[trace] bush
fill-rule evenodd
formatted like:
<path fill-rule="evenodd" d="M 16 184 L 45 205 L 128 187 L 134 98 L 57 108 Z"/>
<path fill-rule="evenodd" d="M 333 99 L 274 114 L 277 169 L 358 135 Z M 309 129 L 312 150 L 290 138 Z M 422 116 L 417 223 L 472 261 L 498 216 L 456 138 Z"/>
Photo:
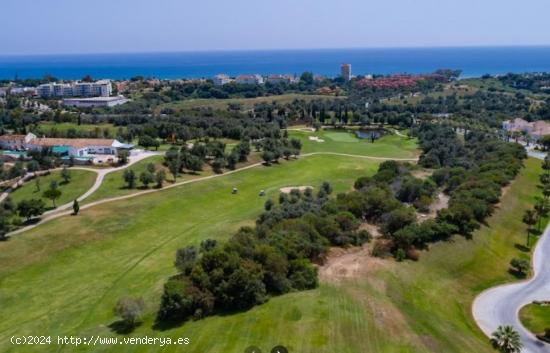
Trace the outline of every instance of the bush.
<path fill-rule="evenodd" d="M 510 264 L 512 272 L 514 272 L 521 276 L 526 276 L 530 269 L 530 262 L 525 259 L 515 258 L 511 260 Z"/>
<path fill-rule="evenodd" d="M 114 310 L 115 315 L 119 316 L 124 322 L 128 327 L 133 328 L 137 324 L 145 306 L 144 302 L 142 298 L 121 298 L 116 304 Z"/>

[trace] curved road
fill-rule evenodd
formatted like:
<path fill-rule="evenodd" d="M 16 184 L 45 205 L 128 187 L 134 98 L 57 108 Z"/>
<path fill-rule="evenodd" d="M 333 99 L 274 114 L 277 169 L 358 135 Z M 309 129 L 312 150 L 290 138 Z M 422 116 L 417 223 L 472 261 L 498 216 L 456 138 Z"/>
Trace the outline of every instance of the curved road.
<path fill-rule="evenodd" d="M 518 315 L 520 308 L 536 300 L 550 300 L 550 261 L 547 257 L 550 253 L 550 223 L 537 244 L 534 254 L 533 261 L 534 277 L 526 281 L 495 287 L 482 292 L 474 301 L 472 309 L 473 315 L 478 325 L 485 334 L 490 337 L 493 332 L 501 325 L 512 325 L 520 334 L 524 347 L 521 353 L 550 353 L 550 345 L 539 340 L 521 324 Z"/>

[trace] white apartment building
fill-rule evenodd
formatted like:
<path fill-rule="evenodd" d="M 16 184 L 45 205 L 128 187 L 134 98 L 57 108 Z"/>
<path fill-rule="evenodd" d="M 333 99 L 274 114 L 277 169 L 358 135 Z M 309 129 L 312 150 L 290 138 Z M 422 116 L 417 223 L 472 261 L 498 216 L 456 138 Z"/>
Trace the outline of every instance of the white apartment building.
<path fill-rule="evenodd" d="M 112 93 L 112 83 L 108 80 L 102 80 L 94 82 L 78 82 L 70 84 L 68 83 L 51 83 L 39 85 L 37 91 L 38 96 L 45 98 L 54 97 L 109 97 Z"/>
<path fill-rule="evenodd" d="M 267 82 L 273 84 L 287 83 L 288 84 L 296 82 L 296 79 L 294 75 L 290 75 L 272 74 L 267 77 Z"/>
<path fill-rule="evenodd" d="M 254 75 L 240 75 L 236 77 L 235 82 L 239 84 L 263 84 L 264 80 L 262 76 L 257 74 L 252 74 Z"/>
<path fill-rule="evenodd" d="M 228 75 L 224 74 L 219 74 L 215 76 L 214 76 L 213 80 L 214 84 L 218 86 L 222 86 L 231 82 L 232 82 L 231 78 Z"/>
<path fill-rule="evenodd" d="M 119 105 L 124 104 L 129 101 L 128 99 L 123 96 L 104 97 L 100 97 L 84 98 L 63 98 L 63 105 L 81 108 L 104 107 L 113 107 Z"/>

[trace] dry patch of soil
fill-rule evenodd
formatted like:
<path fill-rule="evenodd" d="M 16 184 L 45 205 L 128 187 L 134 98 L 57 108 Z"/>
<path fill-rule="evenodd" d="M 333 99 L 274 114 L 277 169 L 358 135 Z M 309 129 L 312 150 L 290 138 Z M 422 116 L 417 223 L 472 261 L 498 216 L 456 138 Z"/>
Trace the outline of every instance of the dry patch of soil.
<path fill-rule="evenodd" d="M 374 224 L 366 222 L 364 222 L 360 225 L 359 230 L 367 230 L 369 233 L 373 238 L 377 238 L 381 236 L 381 234 L 378 227 Z"/>
<path fill-rule="evenodd" d="M 436 201 L 435 199 L 430 206 L 429 211 L 428 213 L 420 213 L 418 214 L 418 218 L 420 222 L 423 222 L 430 219 L 434 219 L 437 215 L 437 212 L 448 207 L 448 205 L 450 197 L 442 192 L 437 193 Z"/>
<path fill-rule="evenodd" d="M 341 248 L 331 248 L 328 253 L 325 263 L 319 269 L 319 277 L 321 281 L 331 283 L 337 283 L 341 281 L 351 279 L 363 277 L 385 265 L 385 260 L 378 258 L 371 255 L 370 243 L 363 246 L 345 249 Z"/>
<path fill-rule="evenodd" d="M 411 171 L 411 175 L 414 177 L 424 180 L 431 176 L 433 174 L 433 170 L 429 169 L 417 169 L 419 170 L 415 170 Z"/>

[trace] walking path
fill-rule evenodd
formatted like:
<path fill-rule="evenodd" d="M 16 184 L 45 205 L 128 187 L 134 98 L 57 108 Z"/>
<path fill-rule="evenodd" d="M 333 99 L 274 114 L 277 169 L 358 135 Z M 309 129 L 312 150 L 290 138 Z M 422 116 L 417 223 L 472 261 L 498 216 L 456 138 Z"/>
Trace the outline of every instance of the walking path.
<path fill-rule="evenodd" d="M 215 178 L 226 176 L 263 165 L 263 162 L 259 162 L 238 169 L 226 172 L 222 174 L 217 174 L 195 179 L 180 182 L 169 185 L 161 189 L 151 189 L 130 194 L 96 201 L 79 207 L 81 211 L 91 207 L 106 203 L 127 199 L 184 185 L 203 181 Z M 42 224 L 57 218 L 71 214 L 73 210 L 67 210 L 72 206 L 72 202 L 61 206 L 56 209 L 44 214 L 39 222 L 19 229 L 6 235 L 11 236 L 19 234 L 34 228 Z M 318 155 L 332 155 L 375 160 L 391 160 L 416 162 L 419 158 L 397 158 L 379 157 L 359 155 L 330 152 L 314 152 L 303 154 L 302 157 L 308 157 Z M 94 192 L 100 185 L 106 173 L 99 175 L 91 189 L 79 198 L 79 201 L 83 200 Z M 112 172 L 126 167 L 129 165 L 122 167 L 109 169 L 108 172 Z"/>
<path fill-rule="evenodd" d="M 500 325 L 511 325 L 519 332 L 524 347 L 521 353 L 550 353 L 550 346 L 537 339 L 534 335 L 523 326 L 518 317 L 519 311 L 522 307 L 536 300 L 542 301 L 550 299 L 550 223 L 537 244 L 533 258 L 533 268 L 535 275 L 530 279 L 526 281 L 494 287 L 483 292 L 475 299 L 472 309 L 473 316 L 481 330 L 489 337 Z"/>
<path fill-rule="evenodd" d="M 78 201 L 82 201 L 98 189 L 101 185 L 105 176 L 110 173 L 126 168 L 146 158 L 157 155 L 161 155 L 161 152 L 153 152 L 145 151 L 136 156 L 130 156 L 128 164 L 118 167 L 101 169 L 99 168 L 75 167 L 71 167 L 70 170 L 83 170 L 93 172 L 97 174 L 96 180 L 95 181 L 91 188 L 78 198 Z M 53 169 L 28 173 L 15 183 L 8 189 L 0 195 L 0 203 L 8 197 L 10 193 L 21 187 L 27 181 L 37 176 L 41 176 L 53 171 L 63 170 L 60 168 L 55 168 Z M 45 212 L 44 215 L 46 215 L 60 211 L 71 207 L 73 202 L 72 202 L 59 206 L 52 210 Z"/>

